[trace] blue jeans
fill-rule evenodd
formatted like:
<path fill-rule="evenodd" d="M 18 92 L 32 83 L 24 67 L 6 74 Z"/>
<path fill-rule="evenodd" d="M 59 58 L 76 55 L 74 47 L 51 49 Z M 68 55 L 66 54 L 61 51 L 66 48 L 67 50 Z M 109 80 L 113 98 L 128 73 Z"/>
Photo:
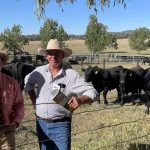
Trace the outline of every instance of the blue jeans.
<path fill-rule="evenodd" d="M 71 148 L 71 119 L 70 121 L 58 122 L 53 122 L 49 123 L 41 119 L 37 119 L 37 121 L 36 125 L 38 138 L 39 142 L 40 150 L 70 150 Z"/>

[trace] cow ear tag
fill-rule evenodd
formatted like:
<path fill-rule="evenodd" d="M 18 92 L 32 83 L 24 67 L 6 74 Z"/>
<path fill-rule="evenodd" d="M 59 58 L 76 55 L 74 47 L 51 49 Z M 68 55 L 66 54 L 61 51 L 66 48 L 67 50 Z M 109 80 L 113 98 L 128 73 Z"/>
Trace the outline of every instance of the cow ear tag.
<path fill-rule="evenodd" d="M 95 74 L 98 74 L 98 71 L 95 71 Z"/>
<path fill-rule="evenodd" d="M 130 78 L 132 75 L 132 73 L 130 73 Z"/>

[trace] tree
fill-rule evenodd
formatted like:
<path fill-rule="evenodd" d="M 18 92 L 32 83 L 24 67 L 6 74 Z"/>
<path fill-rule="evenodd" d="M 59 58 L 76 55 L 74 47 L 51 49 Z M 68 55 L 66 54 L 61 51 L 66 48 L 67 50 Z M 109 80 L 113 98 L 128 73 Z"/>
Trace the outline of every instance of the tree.
<path fill-rule="evenodd" d="M 4 29 L 4 33 L 3 31 L 0 35 L 0 40 L 3 44 L 3 46 L 2 50 L 7 50 L 9 54 L 13 53 L 14 57 L 15 58 L 17 54 L 22 52 L 24 48 L 23 46 L 27 44 L 29 44 L 29 42 L 27 38 L 24 38 L 26 37 L 22 35 L 21 26 L 19 25 L 15 25 L 11 28 L 13 29 Z"/>
<path fill-rule="evenodd" d="M 138 51 L 139 54 L 141 52 L 139 51 L 146 50 L 147 50 L 149 46 L 150 36 L 150 30 L 145 27 L 141 28 L 139 28 L 134 31 L 129 38 L 129 46 L 134 50 Z"/>
<path fill-rule="evenodd" d="M 124 2 L 127 0 L 112 0 L 114 1 L 108 0 L 98 0 L 100 1 L 94 0 L 86 0 L 87 6 L 89 9 L 94 8 L 94 9 L 97 14 L 98 9 L 97 11 L 97 8 L 100 4 L 102 11 L 107 5 L 109 8 L 112 2 L 113 6 L 118 5 L 116 4 L 121 4 L 125 7 L 124 8 L 126 7 L 126 3 Z M 42 18 L 45 14 L 45 6 L 49 4 L 48 3 L 52 0 L 35 0 L 36 12 L 38 19 Z M 73 3 L 77 1 L 75 0 L 55 0 L 58 5 L 60 6 L 63 4 L 61 3 L 66 3 L 66 1 L 69 3 L 73 4 Z M 99 5 L 98 3 L 99 1 Z"/>
<path fill-rule="evenodd" d="M 46 48 L 47 44 L 50 39 L 54 39 L 56 38 L 63 44 L 64 44 L 63 41 L 67 40 L 69 37 L 67 33 L 66 33 L 61 25 L 59 26 L 57 21 L 56 21 L 52 19 L 47 18 L 43 26 L 43 27 L 40 28 L 40 33 L 39 33 L 41 41 L 41 47 Z"/>
<path fill-rule="evenodd" d="M 117 36 L 114 35 L 110 33 L 108 33 L 107 38 L 108 43 L 108 47 L 111 47 L 117 50 L 118 49 Z"/>
<path fill-rule="evenodd" d="M 97 19 L 95 15 L 91 15 L 89 19 L 89 23 L 86 30 L 85 37 L 85 43 L 87 47 L 92 54 L 99 53 L 101 51 L 102 51 L 108 47 L 108 46 L 117 48 L 118 45 L 116 41 L 117 39 L 112 35 L 106 31 L 107 27 L 101 23 L 98 23 Z"/>

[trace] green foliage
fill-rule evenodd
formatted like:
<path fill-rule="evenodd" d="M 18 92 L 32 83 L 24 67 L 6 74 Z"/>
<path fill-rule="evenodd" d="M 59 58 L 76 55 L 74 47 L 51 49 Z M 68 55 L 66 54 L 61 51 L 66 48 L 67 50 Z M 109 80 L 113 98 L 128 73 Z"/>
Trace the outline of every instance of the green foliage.
<path fill-rule="evenodd" d="M 66 33 L 61 25 L 59 26 L 57 22 L 58 21 L 56 21 L 52 19 L 46 19 L 45 23 L 44 23 L 43 27 L 40 28 L 40 32 L 39 34 L 41 41 L 41 47 L 46 48 L 47 44 L 50 39 L 55 39 L 55 38 L 62 42 L 62 44 L 64 44 L 63 41 L 67 40 L 69 37 L 67 33 Z"/>
<path fill-rule="evenodd" d="M 138 51 L 138 53 L 143 50 L 147 50 L 149 46 L 150 34 L 150 30 L 145 27 L 141 28 L 139 28 L 134 31 L 129 38 L 129 46 L 133 49 L 137 51 Z"/>
<path fill-rule="evenodd" d="M 114 1 L 108 0 L 98 0 L 100 1 L 94 0 L 86 0 L 87 7 L 90 9 L 93 8 L 97 14 L 98 9 L 96 8 L 99 7 L 100 4 L 100 8 L 103 10 L 107 5 L 109 8 L 112 2 L 113 6 L 120 4 L 124 6 L 124 8 L 126 7 L 126 3 L 124 2 L 127 0 L 112 0 Z M 36 11 L 35 12 L 37 16 L 38 19 L 40 19 L 44 17 L 45 15 L 45 6 L 49 4 L 48 3 L 52 0 L 35 0 L 35 5 L 36 9 L 35 9 Z M 77 1 L 75 0 L 55 0 L 58 5 L 61 6 L 62 6 L 62 3 L 66 3 L 67 2 L 72 4 Z M 63 12 L 63 9 L 62 10 Z"/>
<path fill-rule="evenodd" d="M 24 48 L 23 47 L 24 45 L 29 44 L 29 42 L 27 38 L 24 38 L 26 37 L 22 35 L 21 26 L 19 25 L 15 25 L 11 28 L 13 29 L 5 29 L 3 33 L 1 33 L 0 38 L 0 40 L 3 44 L 3 48 L 1 49 L 6 50 L 9 52 L 7 53 L 12 53 L 14 54 L 14 58 L 15 57 L 17 53 L 21 53 L 22 52 Z"/>
<path fill-rule="evenodd" d="M 90 20 L 86 30 L 85 39 L 85 43 L 87 47 L 92 54 L 97 53 L 95 52 L 101 51 L 106 48 L 105 44 L 106 40 L 105 41 L 106 37 L 106 26 L 105 26 L 102 24 L 98 23 L 96 16 L 92 15 L 90 16 Z"/>
<path fill-rule="evenodd" d="M 111 34 L 106 31 L 107 27 L 101 23 L 98 23 L 97 19 L 95 15 L 91 15 L 89 20 L 89 24 L 88 24 L 85 36 L 85 43 L 89 51 L 93 54 L 98 53 L 102 51 L 108 47 L 109 45 L 109 47 L 113 47 L 117 49 L 118 44 L 116 43 L 117 39 Z"/>
<path fill-rule="evenodd" d="M 108 47 L 111 47 L 115 49 L 118 49 L 117 37 L 116 36 L 111 34 L 112 33 L 108 33 L 107 35 Z"/>

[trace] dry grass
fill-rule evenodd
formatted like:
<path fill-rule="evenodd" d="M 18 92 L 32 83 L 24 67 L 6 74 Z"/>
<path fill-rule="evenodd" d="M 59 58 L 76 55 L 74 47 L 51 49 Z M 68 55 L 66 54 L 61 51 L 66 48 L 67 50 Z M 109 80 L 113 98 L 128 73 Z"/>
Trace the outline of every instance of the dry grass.
<path fill-rule="evenodd" d="M 84 40 L 70 40 L 65 42 L 67 46 L 73 50 L 73 54 L 90 54 L 90 53 L 87 48 L 85 44 Z M 102 52 L 109 53 L 123 53 L 134 54 L 138 54 L 137 51 L 130 49 L 128 42 L 128 39 L 119 39 L 117 40 L 118 44 L 118 48 L 119 49 L 115 50 L 111 48 L 108 48 L 104 51 Z M 38 48 L 39 46 L 40 48 L 40 41 L 31 41 L 30 40 L 29 45 L 24 46 L 25 51 L 30 52 L 31 54 L 35 54 L 38 52 L 36 52 Z M 139 53 L 141 54 L 150 54 L 150 49 L 146 50 L 148 51 L 143 51 Z M 0 51 L 2 48 L 2 44 L 0 41 Z"/>
<path fill-rule="evenodd" d="M 114 90 L 108 93 L 109 105 L 104 107 L 101 95 L 101 104 L 94 103 L 91 105 L 82 105 L 74 112 L 72 126 L 72 150 L 102 150 L 100 149 L 109 150 L 136 150 L 141 149 L 146 150 L 145 146 L 149 147 L 150 135 L 149 137 L 150 131 L 150 125 L 149 123 L 150 119 L 150 115 L 144 114 L 145 107 L 144 105 L 138 106 L 132 106 L 130 102 L 121 107 L 112 103 L 116 97 L 116 91 Z M 26 105 L 26 114 L 23 122 L 19 128 L 17 134 L 17 145 L 25 145 L 17 148 L 19 150 L 35 150 L 39 149 L 37 141 L 37 138 L 35 134 L 35 120 L 34 111 L 28 96 L 24 92 L 24 96 Z M 71 40 L 66 42 L 67 46 L 72 49 L 74 54 L 87 54 L 89 53 L 85 45 L 83 40 Z M 118 40 L 119 44 L 119 50 L 115 51 L 111 49 L 108 49 L 104 52 L 112 52 L 132 54 L 137 54 L 137 52 L 129 49 L 128 42 L 127 38 L 126 39 Z M 30 42 L 30 44 L 24 48 L 31 53 L 36 53 L 36 49 L 40 46 L 40 42 Z M 110 67 L 114 66 L 119 65 L 130 68 L 136 65 L 136 63 L 113 63 L 106 63 L 106 67 Z M 80 70 L 80 65 L 74 65 L 73 68 L 78 71 L 83 75 L 83 74 Z M 150 50 L 141 52 L 143 54 L 148 54 Z M 102 64 L 95 64 L 101 67 Z M 0 50 L 2 46 L 0 42 Z M 146 65 L 145 68 L 150 66 Z"/>
<path fill-rule="evenodd" d="M 95 102 L 91 105 L 83 105 L 78 108 L 73 114 L 72 129 L 72 150 L 102 150 L 100 149 L 109 150 L 138 150 L 138 147 L 142 147 L 145 150 L 144 147 L 149 145 L 150 135 L 150 126 L 149 122 L 150 120 L 150 116 L 144 113 L 145 109 L 145 105 L 137 106 L 132 106 L 131 103 L 127 103 L 122 107 L 112 102 L 116 99 L 116 91 L 114 90 L 108 93 L 108 97 L 109 105 L 104 107 L 102 95 L 101 96 L 101 103 L 100 105 Z M 17 138 L 17 145 L 26 144 L 16 149 L 21 150 L 26 150 L 30 149 L 35 150 L 39 149 L 38 147 L 37 138 L 35 134 L 35 120 L 34 111 L 28 96 L 24 93 L 25 100 L 26 106 L 26 115 L 24 119 L 24 123 L 20 127 L 18 131 Z M 130 68 L 136 65 L 136 63 L 131 63 L 129 64 L 125 63 L 121 63 L 122 66 Z M 73 68 L 78 71 L 83 75 L 80 69 L 80 65 L 74 65 Z M 107 63 L 106 66 L 111 67 L 119 64 L 111 63 Z M 101 63 L 99 66 L 101 67 Z"/>
<path fill-rule="evenodd" d="M 31 41 L 30 40 L 29 45 L 24 46 L 24 48 L 27 52 L 35 54 L 37 53 L 37 50 L 40 46 L 40 41 Z"/>
<path fill-rule="evenodd" d="M 96 106 L 99 104 L 92 104 L 92 106 L 84 106 L 86 110 L 91 110 L 91 112 L 88 112 L 77 115 L 74 115 L 73 124 L 73 134 L 72 139 L 73 143 L 72 145 L 74 150 L 85 150 L 83 149 L 90 150 L 101 150 L 103 146 L 104 148 L 102 149 L 111 150 L 117 150 L 115 149 L 122 150 L 127 150 L 127 149 L 131 143 L 145 144 L 149 144 L 150 137 L 146 135 L 150 134 L 149 116 L 144 114 L 144 106 L 131 106 L 131 104 L 125 105 L 122 107 L 109 103 L 110 105 L 106 107 L 104 107 L 102 103 L 100 106 Z M 140 137 L 145 136 L 142 138 Z"/>
<path fill-rule="evenodd" d="M 88 105 L 82 106 L 78 109 L 76 111 L 73 116 L 73 134 L 72 138 L 73 144 L 72 143 L 73 150 L 102 150 L 100 149 L 109 150 L 138 150 L 138 147 L 142 147 L 141 150 L 147 150 L 143 148 L 146 146 L 150 147 L 149 143 L 150 137 L 150 126 L 149 122 L 150 120 L 150 116 L 144 113 L 145 109 L 145 105 L 138 106 L 134 106 L 130 103 L 126 103 L 122 108 L 120 105 L 113 104 L 113 102 L 116 98 L 116 91 L 114 90 L 108 93 L 108 97 L 109 105 L 104 107 L 102 95 L 101 96 L 101 104 L 93 103 L 92 105 Z M 136 65 L 136 63 L 121 63 L 121 65 L 125 67 L 130 68 Z M 105 67 L 113 67 L 119 64 L 113 63 L 107 63 Z M 74 66 L 74 69 L 80 71 L 80 66 Z M 97 66 L 102 67 L 101 64 Z"/>
<path fill-rule="evenodd" d="M 66 41 L 66 45 L 73 50 L 73 54 L 89 54 L 89 52 L 85 44 L 84 40 L 68 40 L 70 41 Z"/>
<path fill-rule="evenodd" d="M 84 40 L 70 40 L 65 42 L 67 46 L 73 50 L 73 54 L 90 54 L 90 53 L 87 48 L 85 44 Z M 118 48 L 119 49 L 115 50 L 111 48 L 108 48 L 104 51 L 102 52 L 109 53 L 111 52 L 116 53 L 123 53 L 134 54 L 138 54 L 138 52 L 134 50 L 130 49 L 128 42 L 128 39 L 119 39 L 117 40 L 118 44 Z M 32 53 L 32 54 L 36 54 L 38 52 L 36 52 L 38 48 L 39 46 L 40 48 L 40 41 L 31 41 L 30 40 L 29 45 L 24 46 L 25 51 Z M 150 49 L 146 50 L 148 51 L 141 51 L 140 54 L 150 54 Z M 2 44 L 0 41 L 0 51 L 2 48 Z"/>

